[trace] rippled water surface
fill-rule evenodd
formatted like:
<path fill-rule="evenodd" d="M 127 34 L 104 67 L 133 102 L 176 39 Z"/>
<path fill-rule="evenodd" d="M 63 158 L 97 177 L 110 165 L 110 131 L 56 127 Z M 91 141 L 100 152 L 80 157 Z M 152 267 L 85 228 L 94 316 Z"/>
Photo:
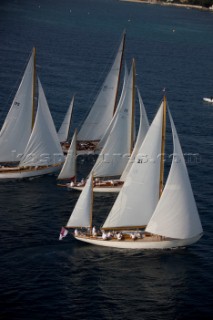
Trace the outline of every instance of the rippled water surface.
<path fill-rule="evenodd" d="M 212 173 L 213 147 L 212 138 L 213 106 L 202 102 L 202 97 L 213 95 L 213 14 L 207 11 L 133 3 L 110 0 L 46 0 L 40 1 L 16 0 L 0 2 L 0 124 L 2 124 L 18 85 L 33 46 L 37 48 L 37 67 L 56 126 L 59 127 L 73 94 L 75 94 L 75 105 L 71 132 L 81 124 L 95 97 L 117 49 L 123 30 L 127 31 L 125 59 L 129 67 L 132 57 L 136 58 L 137 80 L 150 121 L 152 120 L 162 97 L 162 89 L 166 87 L 169 104 L 182 144 L 196 201 L 204 230 L 204 235 L 198 243 L 185 250 L 132 252 L 95 247 L 77 242 L 69 235 L 62 241 L 57 241 L 61 227 L 65 225 L 76 202 L 79 194 L 58 187 L 55 175 L 29 181 L 0 183 L 0 242 L 1 246 L 0 275 L 0 319 L 79 319 L 86 320 L 101 319 L 105 320 L 118 319 L 212 319 L 213 262 L 212 251 L 213 226 Z M 94 220 L 96 225 L 102 224 L 116 197 L 112 195 L 97 195 L 94 204 Z M 78 168 L 79 176 L 85 176 L 94 161 L 91 157 L 79 159 Z"/>

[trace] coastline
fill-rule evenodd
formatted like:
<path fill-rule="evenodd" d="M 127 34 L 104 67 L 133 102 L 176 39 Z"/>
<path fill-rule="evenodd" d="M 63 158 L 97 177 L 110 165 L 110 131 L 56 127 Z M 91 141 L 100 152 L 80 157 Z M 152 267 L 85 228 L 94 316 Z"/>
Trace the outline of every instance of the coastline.
<path fill-rule="evenodd" d="M 188 9 L 195 9 L 207 11 L 213 11 L 213 10 L 208 8 L 196 5 L 186 4 L 175 3 L 167 2 L 156 1 L 138 0 L 119 0 L 125 2 L 130 2 L 141 3 L 153 5 L 170 6 L 174 6 L 182 8 L 183 7 L 184 9 L 184 7 Z"/>

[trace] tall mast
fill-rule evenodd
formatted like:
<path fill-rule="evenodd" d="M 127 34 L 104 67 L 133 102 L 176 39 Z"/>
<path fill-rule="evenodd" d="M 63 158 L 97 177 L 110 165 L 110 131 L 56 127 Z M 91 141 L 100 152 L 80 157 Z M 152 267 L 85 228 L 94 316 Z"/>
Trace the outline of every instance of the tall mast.
<path fill-rule="evenodd" d="M 162 127 L 162 136 L 161 151 L 161 155 L 160 172 L 160 177 L 159 194 L 159 198 L 160 198 L 163 191 L 164 175 L 164 161 L 165 149 L 165 145 L 166 127 L 166 112 L 167 104 L 166 95 L 164 95 L 163 102 L 163 115 L 162 122 L 163 120 Z"/>
<path fill-rule="evenodd" d="M 135 120 L 134 122 L 135 105 L 135 85 L 136 71 L 135 60 L 133 57 L 132 64 L 132 70 L 133 74 L 132 79 L 132 106 L 131 123 L 131 132 L 130 149 L 130 155 L 131 155 L 133 148 L 134 132 L 134 128 Z"/>
<path fill-rule="evenodd" d="M 118 89 L 120 81 L 121 74 L 121 70 L 123 62 L 124 51 L 126 38 L 126 31 L 123 32 L 122 40 L 123 44 L 122 45 L 122 51 L 120 64 L 119 69 L 119 71 L 117 85 L 115 97 L 114 107 L 113 112 L 113 116 L 116 110 L 118 97 Z"/>
<path fill-rule="evenodd" d="M 76 179 L 77 179 L 76 175 L 77 169 L 76 170 L 77 155 L 77 144 L 76 146 L 77 142 L 77 130 L 76 128 L 74 132 L 74 136 L 75 142 L 74 140 L 75 146 L 74 160 L 75 162 L 74 161 L 75 167 L 75 172 L 74 183 L 76 183 Z"/>
<path fill-rule="evenodd" d="M 33 129 L 35 117 L 35 98 L 36 82 L 36 50 L 34 46 L 33 51 L 33 91 L 32 108 L 32 123 L 31 128 Z"/>
<path fill-rule="evenodd" d="M 92 222 L 93 218 L 93 196 L 94 198 L 93 193 L 93 173 L 90 174 L 92 175 L 91 180 L 92 185 L 91 192 L 91 196 L 90 194 L 91 198 L 91 202 L 90 213 L 90 235 L 92 235 L 92 224 L 93 220 Z"/>

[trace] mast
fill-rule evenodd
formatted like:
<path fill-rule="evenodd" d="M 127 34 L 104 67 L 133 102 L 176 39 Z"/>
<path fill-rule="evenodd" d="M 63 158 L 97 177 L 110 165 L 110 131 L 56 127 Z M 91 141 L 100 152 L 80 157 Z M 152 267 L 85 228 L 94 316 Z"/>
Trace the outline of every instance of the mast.
<path fill-rule="evenodd" d="M 76 183 L 76 178 L 77 180 L 76 174 L 77 176 L 76 172 L 77 172 L 76 168 L 77 156 L 77 127 L 74 132 L 75 142 L 75 151 L 74 156 L 75 158 L 74 159 L 75 163 L 74 161 L 75 167 L 74 168 L 75 172 L 74 183 Z"/>
<path fill-rule="evenodd" d="M 91 198 L 91 202 L 90 213 L 90 237 L 92 234 L 92 230 L 93 214 L 93 197 L 94 199 L 93 192 L 93 173 L 91 173 L 91 177 L 92 175 L 91 180 L 92 185 L 91 190 L 91 196 L 90 194 Z"/>
<path fill-rule="evenodd" d="M 35 98 L 36 76 L 36 50 L 34 46 L 33 48 L 33 92 L 32 109 L 32 126 L 31 124 L 32 129 L 33 129 L 35 118 Z"/>
<path fill-rule="evenodd" d="M 123 62 L 124 51 L 126 38 L 126 31 L 124 31 L 123 34 L 122 39 L 123 37 L 123 41 L 122 50 L 121 59 L 119 68 L 119 72 L 118 76 L 117 85 L 115 97 L 114 107 L 113 112 L 113 116 L 115 112 L 117 107 L 118 93 L 118 89 L 120 81 L 121 74 L 121 70 Z"/>
<path fill-rule="evenodd" d="M 166 127 L 166 112 L 167 104 L 166 95 L 164 95 L 163 102 L 163 115 L 162 122 L 163 120 L 162 127 L 162 137 L 161 150 L 161 154 L 160 171 L 160 176 L 159 193 L 159 198 L 160 198 L 163 191 L 164 175 L 164 163 L 165 149 L 165 145 Z"/>
<path fill-rule="evenodd" d="M 130 155 L 131 155 L 133 148 L 134 132 L 134 121 L 135 105 L 135 85 L 136 71 L 135 60 L 133 57 L 132 66 L 133 73 L 132 82 L 132 110 L 131 119 L 132 117 L 131 122 L 131 131 L 130 148 Z"/>

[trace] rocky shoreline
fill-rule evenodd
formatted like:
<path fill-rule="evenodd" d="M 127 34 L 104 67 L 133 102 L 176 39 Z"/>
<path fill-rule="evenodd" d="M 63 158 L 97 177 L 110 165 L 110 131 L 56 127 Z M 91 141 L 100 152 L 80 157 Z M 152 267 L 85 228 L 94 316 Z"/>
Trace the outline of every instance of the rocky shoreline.
<path fill-rule="evenodd" d="M 119 0 L 122 1 L 130 2 L 143 3 L 152 5 L 156 4 L 155 5 L 170 6 L 182 7 L 196 9 L 208 11 L 213 11 L 213 6 L 209 8 L 203 7 L 198 5 L 184 4 L 178 3 L 168 2 L 153 0 L 148 1 L 146 0 Z"/>

